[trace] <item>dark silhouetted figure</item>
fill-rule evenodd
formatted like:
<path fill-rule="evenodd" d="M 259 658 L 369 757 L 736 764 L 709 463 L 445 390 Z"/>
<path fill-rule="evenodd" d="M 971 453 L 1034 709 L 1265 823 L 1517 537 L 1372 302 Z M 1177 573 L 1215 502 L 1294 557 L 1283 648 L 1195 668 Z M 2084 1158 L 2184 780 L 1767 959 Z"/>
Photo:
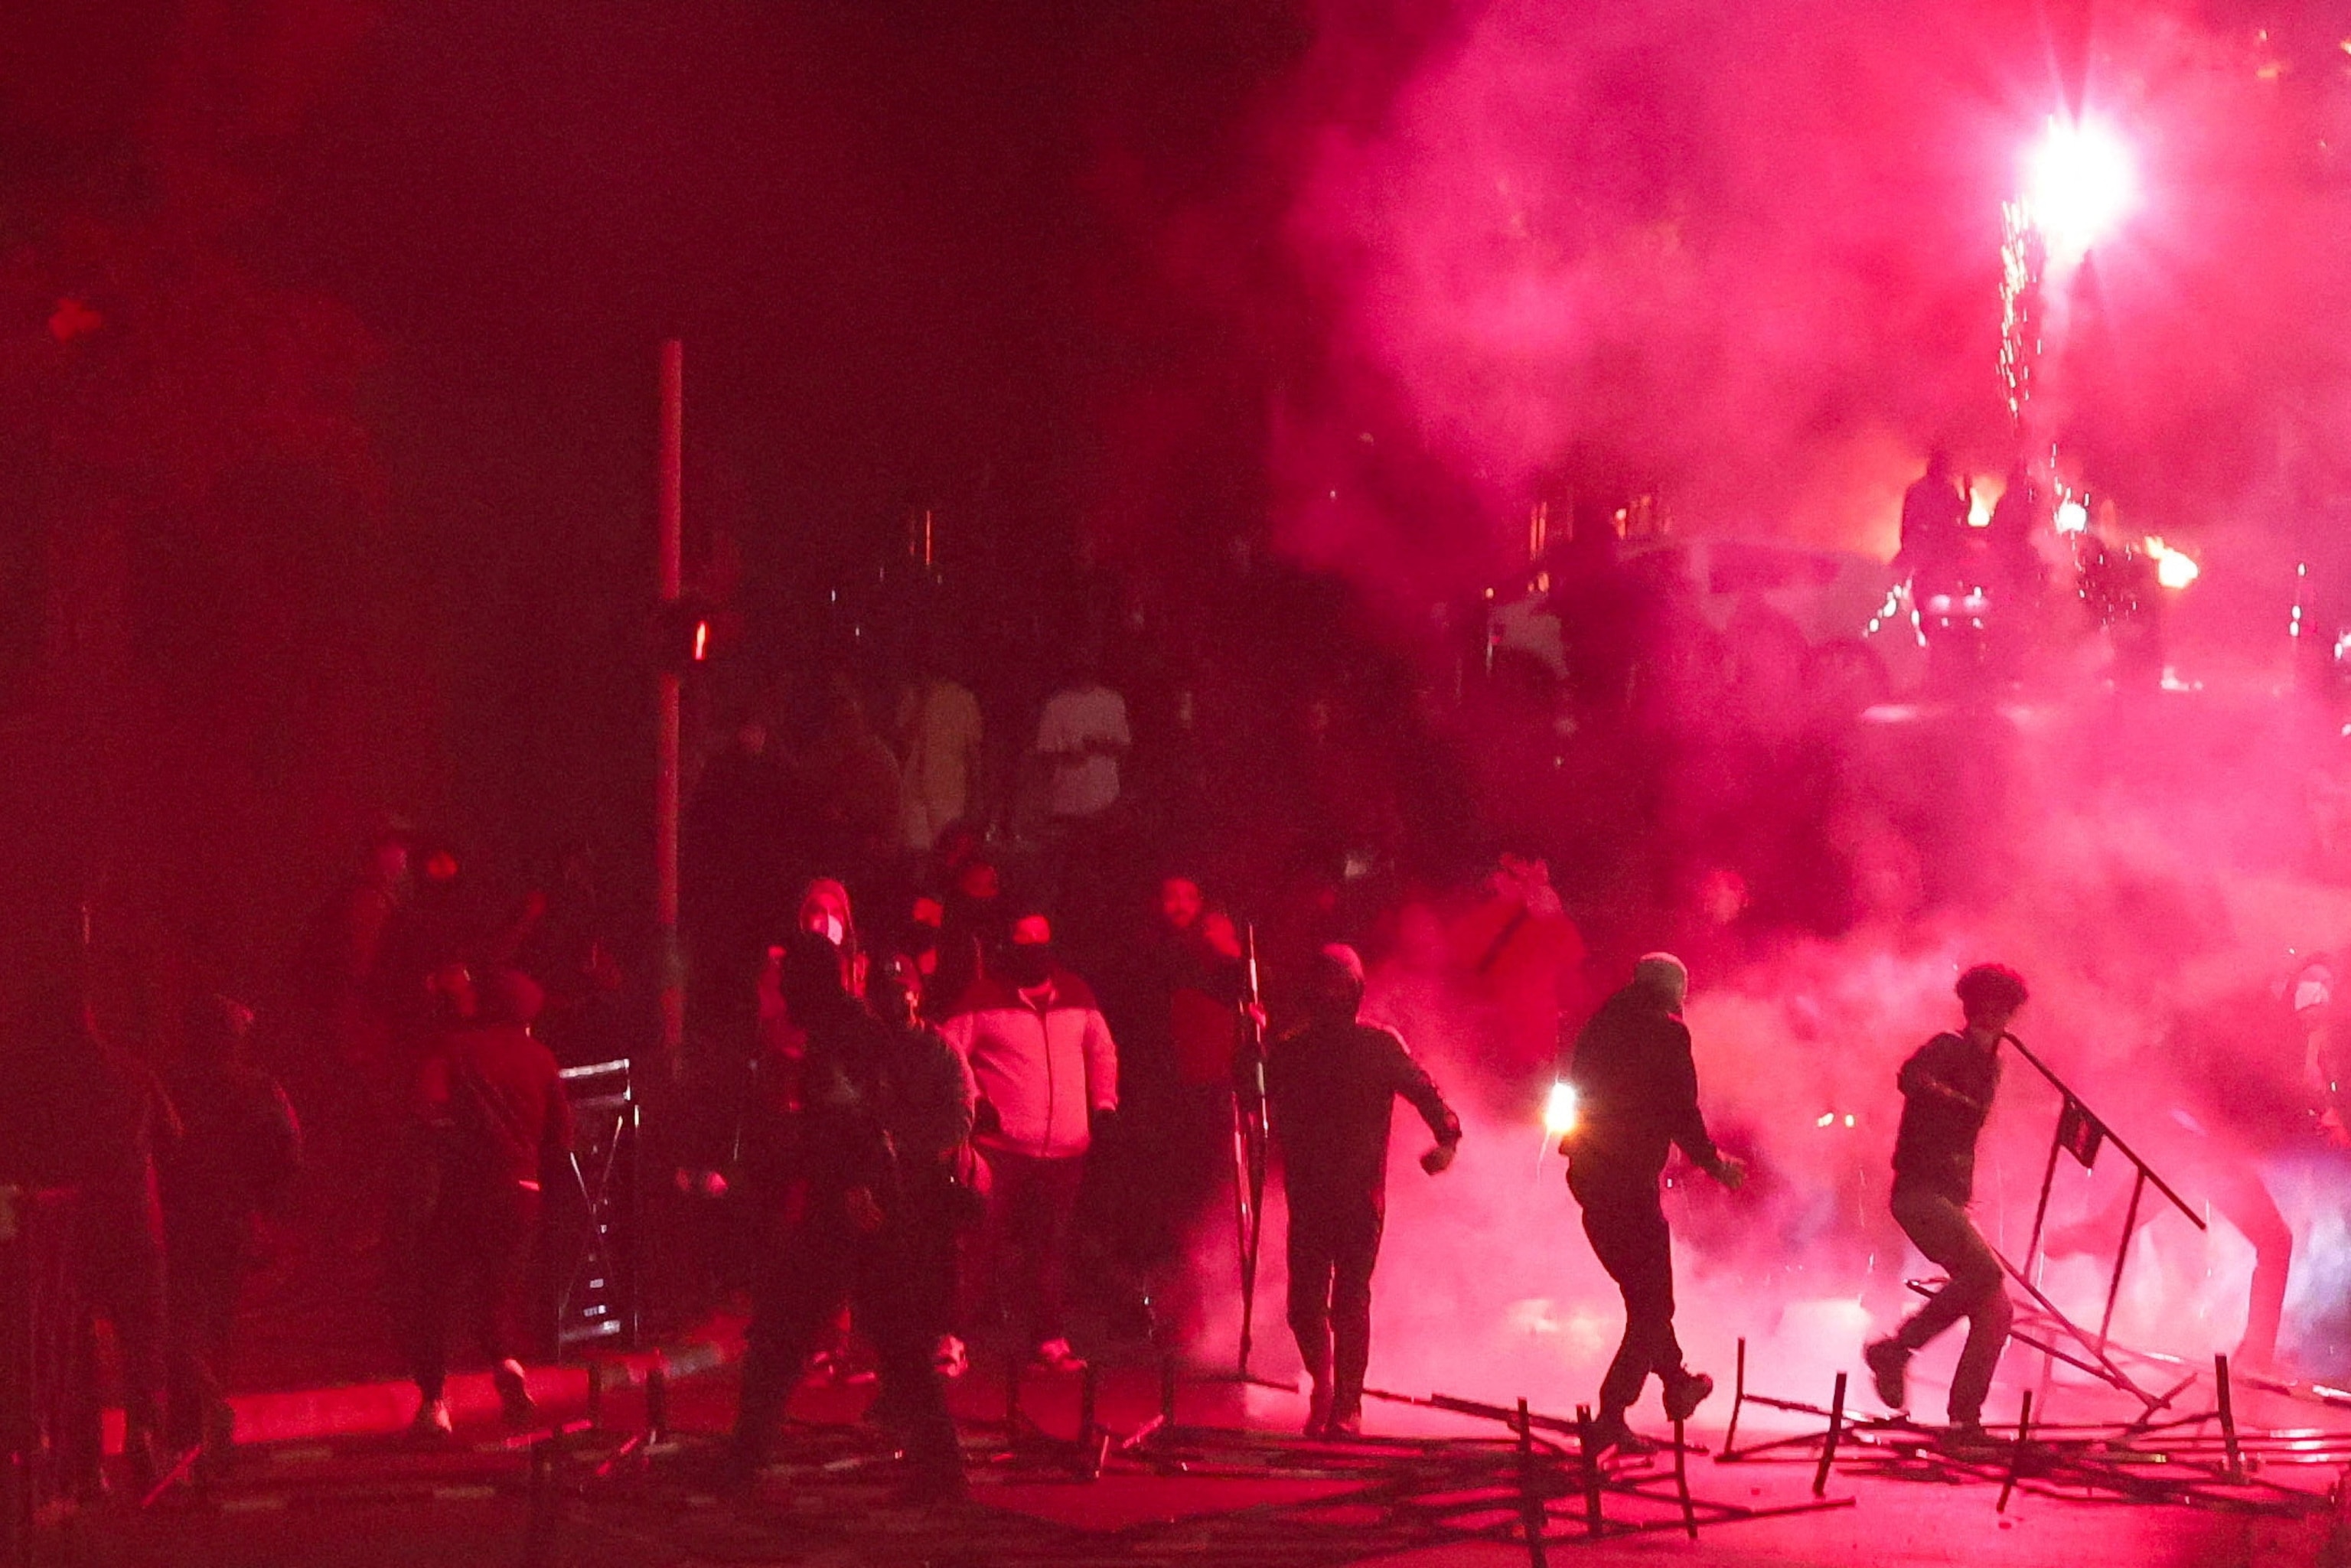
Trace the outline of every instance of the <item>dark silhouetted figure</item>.
<path fill-rule="evenodd" d="M 490 977 L 473 1023 L 443 1036 L 418 1075 L 418 1114 L 427 1137 L 427 1191 L 417 1195 L 422 1219 L 412 1265 L 409 1351 L 421 1400 L 413 1431 L 425 1439 L 447 1435 L 451 1422 L 445 1402 L 448 1318 L 459 1300 L 468 1300 L 509 1425 L 527 1426 L 536 1415 L 520 1358 L 529 1341 L 524 1316 L 529 1263 L 539 1228 L 543 1182 L 569 1163 L 573 1124 L 555 1059 L 528 1031 L 542 996 L 535 982 L 511 969 Z"/>
<path fill-rule="evenodd" d="M 177 1449 L 200 1444 L 215 1456 L 234 1441 L 234 1418 L 222 1389 L 222 1363 L 228 1351 L 256 1216 L 279 1207 L 301 1160 L 301 1134 L 293 1109 L 276 1080 L 241 1060 L 254 1014 L 227 997 L 211 996 L 188 1009 L 182 1061 L 166 1084 L 183 1134 L 161 1172 L 169 1303 L 170 1437 Z"/>
<path fill-rule="evenodd" d="M 932 1037 L 892 1029 L 871 1015 L 842 985 L 841 954 L 820 934 L 801 930 L 789 938 L 780 967 L 782 998 L 806 1040 L 799 1109 L 790 1115 L 792 1148 L 776 1166 L 796 1176 L 769 1196 L 787 1206 L 783 1237 L 760 1261 L 727 1477 L 730 1488 L 747 1489 L 760 1469 L 811 1353 L 846 1301 L 878 1354 L 885 1409 L 906 1436 L 912 1497 L 931 1501 L 961 1495 L 964 1483 L 956 1437 L 909 1280 L 912 1267 L 904 1168 L 958 1142 L 967 1107 L 961 1074 L 932 1049 Z"/>
<path fill-rule="evenodd" d="M 1364 983 L 1362 961 L 1351 947 L 1333 944 L 1319 954 L 1304 993 L 1308 1019 L 1275 1040 L 1267 1058 L 1271 1126 L 1281 1148 L 1289 1205 L 1288 1317 L 1311 1382 L 1307 1436 L 1342 1437 L 1358 1434 L 1370 1344 L 1371 1287 L 1384 1226 L 1386 1165 L 1394 1101 L 1405 1098 L 1426 1122 L 1437 1142 L 1420 1162 L 1432 1176 L 1452 1165 L 1462 1134 L 1460 1124 L 1430 1077 L 1395 1033 L 1357 1021 Z"/>
<path fill-rule="evenodd" d="M 1925 473 L 1906 490 L 1902 507 L 1898 565 L 1909 574 L 1921 591 L 1944 589 L 1943 578 L 1959 565 L 1967 543 L 1968 501 L 1951 470 L 1949 453 L 1938 448 L 1930 454 Z"/>
<path fill-rule="evenodd" d="M 1949 1392 L 1948 1411 L 1956 1437 L 1980 1438 L 1981 1409 L 2013 1320 L 2002 1264 L 1969 1218 L 1977 1140 L 1992 1103 L 2000 1078 L 1999 1047 L 2028 993 L 2020 975 L 2000 965 L 1981 965 L 1964 972 L 1955 987 L 1966 1019 L 1962 1032 L 1938 1034 L 1904 1063 L 1897 1081 L 1906 1101 L 1894 1155 L 1893 1215 L 1918 1251 L 1945 1270 L 1949 1280 L 1892 1337 L 1869 1343 L 1864 1354 L 1880 1398 L 1894 1409 L 1906 1409 L 1907 1359 L 1964 1316 L 1970 1325 Z"/>
<path fill-rule="evenodd" d="M 1660 1378 L 1667 1416 L 1683 1421 L 1713 1389 L 1711 1377 L 1687 1370 L 1675 1332 L 1670 1236 L 1660 1201 L 1659 1181 L 1670 1147 L 1677 1145 L 1692 1163 L 1734 1191 L 1745 1182 L 1742 1163 L 1716 1150 L 1699 1111 L 1690 1036 L 1679 1015 L 1687 990 L 1687 970 L 1671 955 L 1650 954 L 1638 961 L 1633 981 L 1610 998 L 1579 1033 L 1563 1078 L 1576 1090 L 1577 1124 L 1562 1139 L 1571 1189 L 1582 1207 L 1585 1232 L 1598 1260 L 1620 1288 L 1627 1312 L 1624 1339 L 1601 1385 L 1598 1437 L 1602 1445 L 1636 1453 L 1648 1446 L 1627 1427 L 1624 1414 L 1637 1400 L 1652 1373 Z"/>

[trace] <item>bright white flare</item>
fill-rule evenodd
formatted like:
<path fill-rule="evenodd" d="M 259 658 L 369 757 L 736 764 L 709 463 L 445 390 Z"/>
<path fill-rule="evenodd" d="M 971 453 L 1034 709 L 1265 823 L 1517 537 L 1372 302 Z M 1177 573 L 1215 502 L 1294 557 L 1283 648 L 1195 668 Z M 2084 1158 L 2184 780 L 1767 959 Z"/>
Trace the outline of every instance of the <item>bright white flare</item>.
<path fill-rule="evenodd" d="M 2062 503 L 2056 510 L 2054 523 L 2056 530 L 2062 534 L 2080 533 L 2087 528 L 2089 518 L 2086 507 L 2078 501 L 2069 499 Z"/>
<path fill-rule="evenodd" d="M 2136 172 L 2128 149 L 2112 129 L 2095 120 L 2070 121 L 2053 117 L 2044 136 L 2029 156 L 2024 197 L 2027 217 L 2042 235 L 2053 263 L 2071 267 L 2112 234 L 2136 204 Z"/>
<path fill-rule="evenodd" d="M 1546 1133 L 1555 1139 L 1576 1130 L 1578 1117 L 1578 1096 L 1573 1085 L 1564 1082 L 1555 1082 L 1551 1087 L 1544 1108 L 1543 1122 Z"/>
<path fill-rule="evenodd" d="M 2163 588 L 2174 590 L 2185 589 L 2201 574 L 2198 563 L 2186 554 L 2168 546 L 2160 538 L 2149 536 L 2143 542 L 2147 554 L 2156 560 L 2158 580 Z"/>

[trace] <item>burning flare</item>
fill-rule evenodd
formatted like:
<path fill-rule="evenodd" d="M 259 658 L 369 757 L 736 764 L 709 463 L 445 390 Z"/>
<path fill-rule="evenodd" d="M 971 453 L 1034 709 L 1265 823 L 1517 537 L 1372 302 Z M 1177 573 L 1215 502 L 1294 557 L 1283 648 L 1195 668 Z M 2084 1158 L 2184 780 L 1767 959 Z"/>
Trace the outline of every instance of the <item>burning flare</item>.
<path fill-rule="evenodd" d="M 2157 563 L 2158 580 L 2165 589 L 2180 590 L 2194 582 L 2200 574 L 2199 564 L 2186 554 L 2168 546 L 2158 537 L 2148 536 L 2142 540 L 2145 552 Z"/>
<path fill-rule="evenodd" d="M 1578 1095 L 1573 1085 L 1564 1082 L 1554 1082 L 1549 1092 L 1543 1112 L 1543 1124 L 1546 1134 L 1554 1140 L 1575 1132 L 1578 1124 Z"/>

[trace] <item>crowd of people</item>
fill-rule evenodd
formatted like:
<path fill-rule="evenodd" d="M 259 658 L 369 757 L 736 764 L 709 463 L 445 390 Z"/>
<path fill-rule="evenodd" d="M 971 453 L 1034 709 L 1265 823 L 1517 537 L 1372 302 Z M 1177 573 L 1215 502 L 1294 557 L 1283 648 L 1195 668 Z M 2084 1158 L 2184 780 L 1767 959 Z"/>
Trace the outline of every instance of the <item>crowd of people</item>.
<path fill-rule="evenodd" d="M 1615 562 L 1604 539 L 1554 561 L 1570 675 L 1532 702 L 1506 667 L 1453 697 L 1378 674 L 1265 675 L 1270 700 L 1246 723 L 1165 659 L 1073 657 L 1060 685 L 1013 703 L 932 641 L 893 685 L 875 664 L 836 661 L 714 705 L 683 828 L 682 953 L 668 955 L 603 892 L 595 852 L 575 847 L 528 884 L 494 893 L 447 842 L 388 823 L 304 931 L 260 1052 L 285 1084 L 242 1062 L 253 1011 L 224 998 L 192 1011 L 169 1075 L 111 1051 L 63 1003 L 11 1029 L 103 1058 L 105 1159 L 81 1157 L 93 1314 L 114 1324 L 135 1448 L 228 1443 L 220 1377 L 255 1216 L 291 1202 L 380 1275 L 427 1440 L 451 1429 L 444 1393 L 455 1325 L 470 1327 L 512 1420 L 532 1416 L 527 1364 L 549 1335 L 533 1242 L 580 1188 L 561 1066 L 653 1056 L 655 985 L 674 961 L 687 982 L 684 1057 L 641 1077 L 657 1112 L 642 1158 L 659 1170 L 662 1277 L 642 1281 L 682 1312 L 746 1298 L 753 1327 L 731 1473 L 756 1473 L 795 1382 L 810 1365 L 882 1383 L 877 1416 L 904 1434 L 919 1491 L 959 1488 L 940 1389 L 980 1347 L 1061 1373 L 1119 1343 L 1185 1344 L 1207 1316 L 1190 1254 L 1199 1227 L 1232 1202 L 1236 1082 L 1261 1063 L 1290 1212 L 1288 1315 L 1312 1384 L 1311 1429 L 1343 1436 L 1359 1426 L 1393 1102 L 1401 1096 L 1428 1126 L 1432 1174 L 1450 1164 L 1462 1124 L 1405 1039 L 1431 1019 L 1474 1045 L 1482 1084 L 1537 1099 L 1554 1074 L 1583 1085 L 1589 1132 L 1571 1174 L 1593 1249 L 1625 1293 L 1627 1337 L 1599 1398 L 1603 1435 L 1631 1446 L 1624 1414 L 1653 1373 L 1678 1418 L 1711 1386 L 1680 1363 L 1658 1174 L 1670 1145 L 1731 1186 L 1741 1175 L 1699 1119 L 1680 1001 L 1692 968 L 1719 975 L 1764 927 L 1914 909 L 1932 823 L 1896 824 L 1850 796 L 1867 780 L 1820 765 L 1838 738 L 1775 707 L 1762 637 L 1728 662 L 1690 661 L 1690 616 Z M 1980 1259 L 1942 1210 L 1965 1199 L 1908 1172 L 1900 1223 L 1964 1285 L 1935 1309 L 1997 1339 Z M 1947 475 L 1929 474 L 1906 510 L 1906 546 L 1921 571 L 1945 567 L 1964 505 Z M 1882 1388 L 1940 1323 L 1929 1316 L 1871 1353 Z M 1877 891 L 1869 846 L 1909 844 L 1906 893 Z M 1689 961 L 1633 957 L 1662 936 Z M 1366 1010 L 1366 953 L 1386 982 Z M 1608 1133 L 1612 1098 L 1642 1107 Z"/>

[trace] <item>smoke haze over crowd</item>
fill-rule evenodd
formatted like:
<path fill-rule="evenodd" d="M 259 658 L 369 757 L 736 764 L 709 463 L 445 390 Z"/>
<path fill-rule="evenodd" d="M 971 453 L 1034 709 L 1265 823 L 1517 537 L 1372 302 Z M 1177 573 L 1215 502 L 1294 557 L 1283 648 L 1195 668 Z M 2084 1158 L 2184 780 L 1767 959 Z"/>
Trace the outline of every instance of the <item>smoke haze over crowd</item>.
<path fill-rule="evenodd" d="M 1458 550 L 1457 520 L 1417 504 L 1434 482 L 1405 483 L 1377 444 L 1413 447 L 1503 540 L 1536 495 L 1661 491 L 1680 523 L 1890 554 L 1897 494 L 1929 444 L 1952 445 L 1965 468 L 1996 479 L 2011 453 L 1997 368 L 2001 203 L 2018 194 L 2028 152 L 2052 115 L 2085 114 L 2114 128 L 2137 162 L 2138 204 L 2053 308 L 2039 418 L 2085 482 L 2159 532 L 2240 527 L 2279 501 L 2282 463 L 2319 437 L 2347 386 L 2337 323 L 2350 299 L 2327 125 L 2309 89 L 2345 63 L 2314 9 L 2300 30 L 2269 32 L 2220 6 L 1861 5 L 1817 0 L 1721 9 L 1662 3 L 1594 10 L 1537 0 L 1480 5 L 1326 9 L 1313 50 L 1267 133 L 1271 154 L 1300 171 L 1284 235 L 1329 334 L 1322 376 L 1280 398 L 1276 441 L 1299 549 L 1371 576 L 1400 566 L 1386 539 L 1439 559 Z"/>

